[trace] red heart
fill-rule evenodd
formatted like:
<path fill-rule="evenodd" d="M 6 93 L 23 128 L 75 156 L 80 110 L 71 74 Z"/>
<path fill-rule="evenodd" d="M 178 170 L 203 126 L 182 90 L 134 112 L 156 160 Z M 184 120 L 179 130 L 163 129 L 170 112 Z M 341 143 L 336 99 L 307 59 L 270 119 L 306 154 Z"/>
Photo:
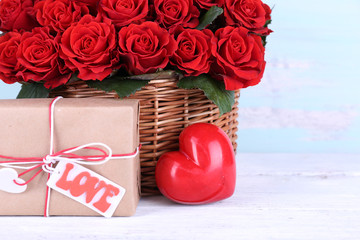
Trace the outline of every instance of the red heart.
<path fill-rule="evenodd" d="M 157 164 L 155 174 L 158 187 L 163 195 L 172 200 L 179 203 L 190 204 L 200 204 L 209 203 L 225 199 L 232 196 L 235 188 L 236 176 L 235 156 L 232 145 L 229 138 L 221 129 L 214 125 L 205 123 L 197 123 L 188 127 L 180 134 L 179 141 L 179 151 L 166 153 L 161 156 Z"/>

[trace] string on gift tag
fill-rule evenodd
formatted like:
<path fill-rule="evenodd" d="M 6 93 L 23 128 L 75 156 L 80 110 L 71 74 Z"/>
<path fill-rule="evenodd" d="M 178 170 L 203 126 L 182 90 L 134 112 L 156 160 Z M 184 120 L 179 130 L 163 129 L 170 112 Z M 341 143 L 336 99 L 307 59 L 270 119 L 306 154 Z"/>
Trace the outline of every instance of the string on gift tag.
<path fill-rule="evenodd" d="M 98 165 L 103 164 L 112 159 L 120 159 L 131 158 L 137 156 L 141 148 L 141 143 L 134 152 L 125 154 L 113 154 L 111 148 L 107 145 L 103 143 L 91 143 L 69 148 L 56 152 L 54 150 L 54 114 L 55 104 L 63 97 L 56 97 L 51 102 L 49 106 L 49 116 L 50 138 L 50 149 L 49 154 L 44 157 L 39 157 L 23 158 L 1 155 L 0 158 L 10 160 L 4 161 L 0 161 L 0 166 L 19 169 L 26 169 L 17 176 L 19 177 L 31 172 L 36 169 L 40 168 L 30 179 L 23 183 L 19 183 L 14 180 L 14 183 L 20 186 L 27 185 L 43 171 L 48 173 L 47 179 L 49 179 L 54 170 L 54 166 L 57 162 L 64 161 L 76 163 L 83 165 Z M 45 200 L 44 216 L 48 218 L 49 214 L 50 189 L 47 185 Z M 89 150 L 98 151 L 100 155 L 88 155 L 86 156 L 77 154 L 75 153 L 81 150 Z"/>

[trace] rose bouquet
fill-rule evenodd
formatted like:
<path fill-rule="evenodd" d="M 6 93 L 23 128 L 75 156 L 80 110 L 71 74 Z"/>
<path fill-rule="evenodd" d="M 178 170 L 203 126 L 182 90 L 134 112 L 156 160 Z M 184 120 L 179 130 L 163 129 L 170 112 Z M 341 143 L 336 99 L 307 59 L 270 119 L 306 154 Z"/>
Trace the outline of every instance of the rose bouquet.
<path fill-rule="evenodd" d="M 9 84 L 18 82 L 23 84 L 18 98 L 47 97 L 52 90 L 72 81 L 85 81 L 91 87 L 109 91 L 115 90 L 120 97 L 128 96 L 147 84 L 149 80 L 177 76 L 179 88 L 198 88 L 203 90 L 210 100 L 219 106 L 221 113 L 231 110 L 233 91 L 258 84 L 262 77 L 265 66 L 264 57 L 266 38 L 271 32 L 267 25 L 271 22 L 271 9 L 260 0 L 0 0 L 0 29 L 3 33 L 0 38 L 0 79 Z"/>

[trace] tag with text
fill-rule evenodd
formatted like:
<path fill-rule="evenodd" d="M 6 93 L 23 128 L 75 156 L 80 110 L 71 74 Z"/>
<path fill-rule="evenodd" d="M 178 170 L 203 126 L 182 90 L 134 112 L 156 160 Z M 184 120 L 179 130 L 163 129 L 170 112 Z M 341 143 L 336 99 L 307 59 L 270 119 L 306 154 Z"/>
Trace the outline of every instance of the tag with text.
<path fill-rule="evenodd" d="M 78 164 L 64 161 L 60 161 L 51 176 L 47 183 L 49 187 L 81 203 L 106 217 L 111 217 L 119 204 L 124 195 L 126 190 L 122 187 L 100 175 Z"/>

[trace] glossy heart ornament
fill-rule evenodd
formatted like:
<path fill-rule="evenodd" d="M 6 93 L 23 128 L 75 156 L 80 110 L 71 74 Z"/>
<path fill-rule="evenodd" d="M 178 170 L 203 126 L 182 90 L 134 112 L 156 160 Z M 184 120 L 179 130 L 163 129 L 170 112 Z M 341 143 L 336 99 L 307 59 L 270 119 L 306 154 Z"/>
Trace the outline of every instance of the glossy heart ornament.
<path fill-rule="evenodd" d="M 155 174 L 158 187 L 163 195 L 176 202 L 186 204 L 202 204 L 214 202 L 228 198 L 234 193 L 236 178 L 236 173 L 235 156 L 231 142 L 226 133 L 215 125 L 204 123 L 197 123 L 188 127 L 180 134 L 179 141 L 179 151 L 171 152 L 163 154 L 158 161 Z"/>

